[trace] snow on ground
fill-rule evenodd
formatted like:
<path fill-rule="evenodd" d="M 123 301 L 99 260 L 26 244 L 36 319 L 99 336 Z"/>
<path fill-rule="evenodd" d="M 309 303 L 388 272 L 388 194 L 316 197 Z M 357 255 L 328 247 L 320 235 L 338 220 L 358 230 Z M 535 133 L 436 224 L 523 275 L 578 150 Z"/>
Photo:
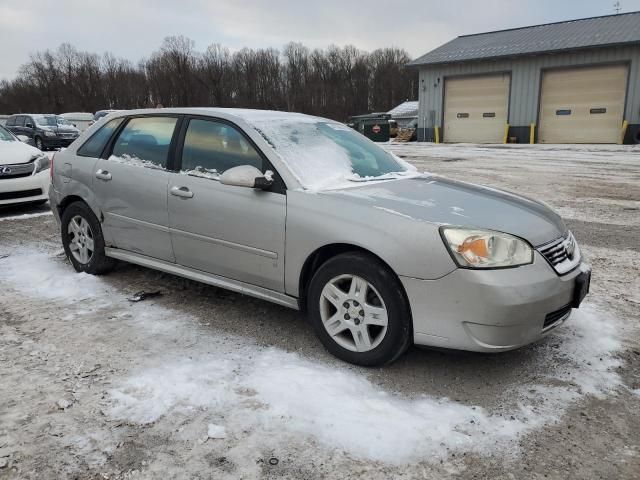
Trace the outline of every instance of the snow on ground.
<path fill-rule="evenodd" d="M 271 444 L 312 441 L 328 451 L 341 451 L 354 458 L 393 464 L 443 459 L 452 451 L 473 452 L 485 455 L 512 452 L 514 443 L 521 435 L 558 420 L 572 403 L 586 394 L 605 395 L 617 386 L 620 380 L 614 369 L 620 364 L 615 352 L 620 348 L 616 319 L 591 305 L 580 310 L 556 334 L 564 360 L 561 366 L 554 364 L 554 345 L 550 343 L 546 378 L 503 394 L 512 400 L 508 408 L 491 411 L 479 406 L 426 395 L 406 395 L 382 389 L 358 373 L 315 363 L 300 355 L 258 345 L 246 339 L 230 336 L 214 336 L 199 345 L 197 320 L 176 310 L 158 306 L 149 301 L 131 305 L 122 293 L 98 277 L 76 273 L 60 254 L 52 255 L 39 250 L 22 248 L 1 260 L 0 279 L 6 287 L 26 297 L 65 304 L 69 323 L 108 306 L 111 320 L 134 336 L 146 335 L 150 342 L 162 342 L 162 354 L 140 356 L 140 362 L 125 375 L 112 378 L 102 411 L 112 420 L 150 426 L 169 418 L 193 419 L 204 415 L 207 421 L 202 425 L 202 442 L 209 437 L 207 425 L 212 423 L 215 437 L 224 429 L 225 441 L 238 442 L 235 454 L 238 462 L 249 445 L 256 442 Z M 188 350 L 170 341 L 177 329 L 189 331 L 194 343 Z M 84 449 L 90 450 L 91 438 L 77 438 Z"/>
<path fill-rule="evenodd" d="M 48 215 L 52 215 L 52 213 L 49 209 L 49 211 L 38 212 L 34 213 L 28 213 L 16 215 L 4 216 L 0 216 L 0 222 L 10 220 L 21 220 Z"/>

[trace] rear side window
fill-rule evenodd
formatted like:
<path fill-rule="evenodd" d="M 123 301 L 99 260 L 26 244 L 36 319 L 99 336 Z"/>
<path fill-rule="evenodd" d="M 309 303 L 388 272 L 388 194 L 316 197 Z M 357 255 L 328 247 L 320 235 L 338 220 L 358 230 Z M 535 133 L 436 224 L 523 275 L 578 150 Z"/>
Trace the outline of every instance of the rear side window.
<path fill-rule="evenodd" d="M 15 120 L 15 126 L 24 126 L 25 122 L 25 117 L 23 116 L 17 116 Z"/>
<path fill-rule="evenodd" d="M 14 126 L 15 124 L 16 117 L 10 117 L 6 122 L 5 126 Z"/>
<path fill-rule="evenodd" d="M 231 168 L 242 165 L 251 165 L 263 171 L 262 158 L 245 137 L 235 128 L 225 123 L 196 119 L 192 119 L 189 123 L 185 136 L 182 154 L 181 170 L 194 174 L 203 174 L 218 175 Z"/>
<path fill-rule="evenodd" d="M 166 117 L 139 117 L 130 119 L 119 135 L 115 142 L 112 154 L 117 160 L 144 166 L 154 166 L 166 168 L 170 145 L 178 118 Z"/>
<path fill-rule="evenodd" d="M 77 151 L 77 155 L 88 157 L 93 157 L 97 158 L 100 157 L 106 145 L 114 132 L 122 122 L 124 118 L 118 118 L 108 122 L 103 126 L 84 143 Z"/>

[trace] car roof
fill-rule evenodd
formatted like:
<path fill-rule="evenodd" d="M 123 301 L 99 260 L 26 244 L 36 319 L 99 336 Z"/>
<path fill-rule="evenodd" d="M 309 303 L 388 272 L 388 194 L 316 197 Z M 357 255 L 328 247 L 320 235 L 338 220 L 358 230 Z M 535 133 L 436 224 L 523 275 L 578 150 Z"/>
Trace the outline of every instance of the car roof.
<path fill-rule="evenodd" d="M 172 114 L 182 114 L 205 115 L 215 116 L 230 119 L 238 119 L 243 120 L 248 123 L 282 120 L 313 119 L 334 122 L 334 120 L 299 113 L 270 110 L 247 109 L 237 108 L 199 107 L 187 107 L 183 108 L 158 108 L 120 111 L 111 118 L 123 116 L 131 116 L 155 113 Z"/>

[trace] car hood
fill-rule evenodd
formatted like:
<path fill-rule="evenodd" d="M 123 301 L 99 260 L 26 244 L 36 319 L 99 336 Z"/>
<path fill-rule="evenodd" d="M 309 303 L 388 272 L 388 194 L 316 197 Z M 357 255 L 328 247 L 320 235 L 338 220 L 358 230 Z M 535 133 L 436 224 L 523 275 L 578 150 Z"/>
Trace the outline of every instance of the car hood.
<path fill-rule="evenodd" d="M 0 141 L 0 165 L 16 164 L 29 162 L 33 157 L 34 155 L 38 155 L 42 153 L 39 149 L 26 144 L 20 141 Z"/>
<path fill-rule="evenodd" d="M 528 240 L 535 247 L 558 238 L 566 233 L 566 227 L 561 217 L 547 206 L 531 199 L 505 191 L 448 179 L 442 177 L 425 175 L 408 179 L 371 183 L 362 186 L 324 192 L 323 194 L 342 197 L 346 200 L 365 204 L 388 213 L 441 225 L 454 225 L 488 229 L 509 233 Z"/>

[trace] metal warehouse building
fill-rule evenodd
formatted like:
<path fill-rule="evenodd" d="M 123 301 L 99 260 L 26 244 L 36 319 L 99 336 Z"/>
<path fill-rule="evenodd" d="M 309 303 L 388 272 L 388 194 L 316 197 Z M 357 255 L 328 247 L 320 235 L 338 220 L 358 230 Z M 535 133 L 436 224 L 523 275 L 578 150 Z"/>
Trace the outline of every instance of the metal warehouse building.
<path fill-rule="evenodd" d="M 521 143 L 640 143 L 640 12 L 630 13 L 568 21 L 458 37 L 408 64 L 419 68 L 419 124 L 418 139 L 426 141 L 495 143 L 510 141 Z"/>

